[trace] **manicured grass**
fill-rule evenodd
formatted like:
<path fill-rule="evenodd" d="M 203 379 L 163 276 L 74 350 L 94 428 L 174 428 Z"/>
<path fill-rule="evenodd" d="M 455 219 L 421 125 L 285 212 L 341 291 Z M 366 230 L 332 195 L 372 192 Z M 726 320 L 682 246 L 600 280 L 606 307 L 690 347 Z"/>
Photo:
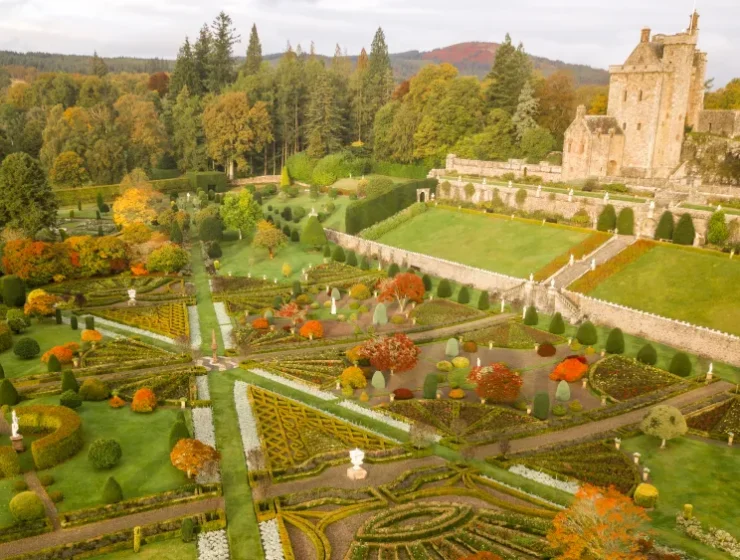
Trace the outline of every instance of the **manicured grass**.
<path fill-rule="evenodd" d="M 209 374 L 210 393 L 214 410 L 218 411 L 214 416 L 217 447 L 221 455 L 221 472 L 223 492 L 228 523 L 227 527 L 231 557 L 235 560 L 262 560 L 264 559 L 251 491 L 248 481 L 246 464 L 233 396 L 234 379 L 239 378 L 231 372 Z"/>
<path fill-rule="evenodd" d="M 121 486 L 125 500 L 174 489 L 188 482 L 185 474 L 171 466 L 169 455 L 169 432 L 176 419 L 177 410 L 173 408 L 159 408 L 152 414 L 140 414 L 132 412 L 129 407 L 114 409 L 104 402 L 85 402 L 76 410 L 82 418 L 85 445 L 81 451 L 69 460 L 48 470 L 56 479 L 51 489 L 61 491 L 65 499 L 56 506 L 61 512 L 102 505 L 101 493 L 108 476 L 114 476 Z M 123 453 L 121 462 L 111 470 L 96 470 L 88 460 L 87 455 L 90 444 L 98 438 L 114 438 L 120 443 Z M 22 402 L 19 406 L 38 404 L 59 404 L 58 395 Z"/>
<path fill-rule="evenodd" d="M 630 307 L 716 329 L 733 334 L 740 334 L 740 292 L 737 288 L 740 284 L 740 260 L 732 260 L 726 255 L 676 248 L 659 244 L 620 271 L 603 281 L 588 295 Z"/>
<path fill-rule="evenodd" d="M 344 190 L 357 190 L 357 185 L 361 177 L 355 177 L 353 178 L 344 178 L 339 180 L 332 185 L 332 187 Z M 410 179 L 380 175 L 372 174 L 369 175 L 365 175 L 366 180 L 375 177 L 383 177 L 391 180 L 396 184 L 405 183 L 410 181 Z"/>
<path fill-rule="evenodd" d="M 237 276 L 245 276 L 249 273 L 256 277 L 266 275 L 269 280 L 277 278 L 279 282 L 301 279 L 301 270 L 309 265 L 315 266 L 322 263 L 324 258 L 322 252 L 308 249 L 300 243 L 289 242 L 276 253 L 273 259 L 270 259 L 267 250 L 253 247 L 246 241 L 224 241 L 221 245 L 224 254 L 220 260 L 221 265 L 220 274 L 226 275 L 230 272 Z M 291 266 L 292 272 L 288 279 L 282 275 L 282 267 L 285 262 Z"/>
<path fill-rule="evenodd" d="M 640 436 L 623 441 L 622 446 L 628 453 L 641 452 L 642 462 L 649 467 L 652 482 L 659 490 L 658 506 L 651 514 L 653 525 L 661 531 L 660 538 L 672 539 L 671 532 L 677 537 L 683 537 L 675 531 L 675 515 L 688 503 L 694 505 L 694 515 L 706 525 L 710 525 L 727 530 L 736 537 L 740 538 L 736 521 L 740 516 L 740 487 L 737 483 L 736 474 L 740 468 L 740 455 L 736 450 L 718 442 L 707 442 L 684 437 L 668 442 L 666 450 L 660 450 L 659 439 L 647 436 Z M 723 558 L 727 557 L 686 538 L 682 538 L 679 545 L 691 552 L 690 546 L 695 545 L 697 556 L 703 558 Z"/>
<path fill-rule="evenodd" d="M 56 325 L 54 319 L 46 318 L 43 323 L 39 323 L 34 319 L 31 327 L 27 328 L 21 335 L 12 335 L 14 343 L 22 337 L 31 337 L 39 343 L 41 351 L 37 357 L 27 360 L 21 359 L 14 354 L 12 348 L 0 354 L 0 362 L 4 369 L 6 378 L 13 378 L 36 373 L 45 373 L 47 369 L 46 365 L 39 360 L 44 352 L 55 346 L 70 342 L 80 343 L 80 338 L 84 323 L 79 331 L 72 330 L 69 325 Z"/>
<path fill-rule="evenodd" d="M 325 228 L 337 230 L 341 231 L 345 231 L 345 219 L 346 207 L 352 202 L 348 196 L 339 196 L 333 199 L 325 194 L 321 194 L 318 199 L 313 200 L 308 193 L 303 193 L 297 197 L 290 199 L 284 202 L 279 201 L 277 197 L 273 197 L 263 201 L 263 213 L 267 213 L 269 206 L 281 209 L 287 206 L 291 206 L 291 208 L 302 207 L 306 209 L 307 215 L 300 220 L 298 224 L 292 221 L 288 222 L 291 229 L 298 227 L 301 232 L 313 207 L 317 212 L 321 212 L 324 205 L 330 202 L 334 204 L 335 209 L 323 224 Z M 283 225 L 286 221 L 278 214 L 271 213 L 274 219 L 278 219 Z"/>
<path fill-rule="evenodd" d="M 220 350 L 225 349 L 213 304 L 208 280 L 208 275 L 205 270 L 199 244 L 194 243 L 191 253 L 192 270 L 193 270 L 192 280 L 196 289 L 196 298 L 202 341 L 201 350 L 204 355 L 210 355 L 212 351 L 211 348 L 211 333 L 215 330 L 217 343 Z"/>
<path fill-rule="evenodd" d="M 197 560 L 197 546 L 195 541 L 188 543 L 183 543 L 179 538 L 175 538 L 164 541 L 148 544 L 144 544 L 138 553 L 128 550 L 91 557 L 88 560 L 193 560 Z"/>
<path fill-rule="evenodd" d="M 0 480 L 0 528 L 12 525 L 14 521 L 9 509 L 9 502 L 15 494 L 13 490 L 13 484 L 14 478 Z"/>
<path fill-rule="evenodd" d="M 433 208 L 388 233 L 378 240 L 382 243 L 501 273 L 524 278 L 535 272 L 588 236 L 588 232 L 531 223 L 483 214 L 479 215 Z"/>

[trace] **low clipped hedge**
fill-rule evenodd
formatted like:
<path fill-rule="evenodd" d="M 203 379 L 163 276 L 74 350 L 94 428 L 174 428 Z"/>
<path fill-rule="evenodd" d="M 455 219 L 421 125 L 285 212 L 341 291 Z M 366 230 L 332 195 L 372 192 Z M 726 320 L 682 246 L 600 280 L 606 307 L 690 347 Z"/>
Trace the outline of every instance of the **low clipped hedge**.
<path fill-rule="evenodd" d="M 0 323 L 0 352 L 3 352 L 11 348 L 13 344 L 12 339 L 12 334 L 6 323 Z"/>
<path fill-rule="evenodd" d="M 19 475 L 21 472 L 21 468 L 18 453 L 10 446 L 2 446 L 0 449 L 0 479 L 7 478 Z"/>
<path fill-rule="evenodd" d="M 125 189 L 118 184 L 113 185 L 101 185 L 85 187 L 79 187 L 59 189 L 52 189 L 60 206 L 71 206 L 75 205 L 79 202 L 84 203 L 95 203 L 99 192 L 105 200 L 110 200 L 121 194 Z M 155 190 L 168 194 L 174 192 L 185 192 L 193 189 L 192 184 L 189 178 L 179 177 L 174 179 L 154 180 L 149 182 Z"/>
<path fill-rule="evenodd" d="M 52 431 L 49 435 L 34 441 L 31 446 L 32 455 L 37 469 L 41 470 L 52 467 L 72 457 L 82 449 L 83 445 L 81 417 L 75 412 L 67 407 L 48 405 L 36 405 L 17 408 L 19 427 L 27 433 Z"/>
<path fill-rule="evenodd" d="M 227 184 L 227 178 L 225 173 L 214 171 L 208 171 L 204 172 L 188 172 L 186 175 L 186 182 L 189 186 L 184 190 L 192 190 L 197 192 L 199 190 L 208 191 L 209 187 L 214 188 L 216 192 L 225 192 Z M 163 191 L 161 192 L 176 192 L 174 191 Z M 158 190 L 162 190 L 160 187 Z"/>

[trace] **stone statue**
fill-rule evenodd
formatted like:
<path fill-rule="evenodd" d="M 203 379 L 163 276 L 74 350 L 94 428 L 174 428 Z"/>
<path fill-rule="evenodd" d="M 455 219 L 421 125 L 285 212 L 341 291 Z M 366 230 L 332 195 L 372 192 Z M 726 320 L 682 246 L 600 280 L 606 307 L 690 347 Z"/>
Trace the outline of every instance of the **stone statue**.
<path fill-rule="evenodd" d="M 311 209 L 311 212 L 309 213 L 309 217 L 313 217 L 318 216 L 318 214 L 313 206 Z"/>
<path fill-rule="evenodd" d="M 481 367 L 481 360 L 479 356 L 477 359 L 477 367 Z"/>
<path fill-rule="evenodd" d="M 504 313 L 505 309 L 505 299 L 502 298 L 501 303 L 501 313 Z"/>
<path fill-rule="evenodd" d="M 575 259 L 573 254 L 570 254 L 569 265 L 569 266 L 573 266 L 574 264 Z"/>
<path fill-rule="evenodd" d="M 485 186 L 487 183 L 487 178 L 484 177 L 483 179 L 483 183 L 481 183 Z"/>
<path fill-rule="evenodd" d="M 607 203 L 609 202 L 609 192 L 606 192 L 604 196 L 604 202 Z"/>
<path fill-rule="evenodd" d="M 591 270 L 594 271 L 596 267 L 596 263 L 595 258 L 592 258 L 591 263 Z"/>
<path fill-rule="evenodd" d="M 336 315 L 337 313 L 337 308 L 336 301 L 333 297 L 331 300 L 331 313 L 332 315 Z"/>
<path fill-rule="evenodd" d="M 13 410 L 12 413 L 12 437 L 17 437 L 19 428 L 18 417 L 15 410 Z"/>
<path fill-rule="evenodd" d="M 574 192 L 572 188 L 569 190 L 568 197 L 568 202 L 572 202 Z"/>
<path fill-rule="evenodd" d="M 654 217 L 655 203 L 654 199 L 653 201 L 652 199 L 649 204 L 648 218 L 651 219 Z"/>
<path fill-rule="evenodd" d="M 550 288 L 554 290 L 556 287 L 554 277 L 552 280 L 551 278 Z"/>
<path fill-rule="evenodd" d="M 529 280 L 530 282 L 534 282 L 534 277 L 533 273 L 530 273 Z"/>
<path fill-rule="evenodd" d="M 508 188 L 510 188 L 510 190 L 513 186 L 513 182 L 510 180 L 508 183 Z"/>
<path fill-rule="evenodd" d="M 540 184 L 537 188 L 537 190 L 536 194 L 537 198 L 539 198 L 541 197 L 542 187 Z"/>
<path fill-rule="evenodd" d="M 366 478 L 367 472 L 362 466 L 365 455 L 363 451 L 358 448 L 350 451 L 350 460 L 353 466 L 347 470 L 347 476 L 352 480 L 362 480 Z"/>
<path fill-rule="evenodd" d="M 137 292 L 136 289 L 128 289 L 127 292 L 129 298 L 128 305 L 131 306 L 135 306 L 136 304 L 136 296 Z"/>

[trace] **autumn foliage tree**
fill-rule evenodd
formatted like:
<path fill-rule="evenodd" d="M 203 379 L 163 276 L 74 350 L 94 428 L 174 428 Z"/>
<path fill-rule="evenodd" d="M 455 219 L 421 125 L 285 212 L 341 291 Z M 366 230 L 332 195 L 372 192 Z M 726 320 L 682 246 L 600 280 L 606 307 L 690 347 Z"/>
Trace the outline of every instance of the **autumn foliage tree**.
<path fill-rule="evenodd" d="M 619 560 L 641 560 L 646 558 L 640 551 L 637 535 L 643 524 L 649 520 L 643 509 L 633 504 L 631 500 L 612 487 L 607 490 L 586 484 L 579 490 L 574 501 L 569 508 L 561 512 L 554 518 L 552 528 L 547 537 L 551 546 L 560 552 L 558 558 L 565 560 L 580 560 L 585 558 Z"/>
<path fill-rule="evenodd" d="M 257 224 L 257 232 L 254 237 L 253 244 L 256 247 L 267 249 L 269 254 L 270 259 L 274 258 L 274 254 L 278 248 L 287 243 L 288 239 L 283 232 L 276 228 L 264 219 Z"/>
<path fill-rule="evenodd" d="M 468 380 L 476 384 L 476 392 L 481 398 L 503 403 L 512 403 L 516 401 L 519 395 L 523 382 L 522 378 L 512 371 L 503 363 L 494 363 L 488 366 L 473 368 L 468 376 Z"/>
<path fill-rule="evenodd" d="M 381 302 L 396 300 L 402 313 L 406 304 L 410 300 L 419 303 L 423 301 L 425 290 L 424 284 L 421 278 L 415 274 L 411 273 L 402 273 L 397 275 L 393 278 L 384 282 L 381 287 L 381 292 L 378 298 Z"/>
<path fill-rule="evenodd" d="M 126 226 L 135 223 L 148 223 L 158 216 L 153 204 L 162 196 L 149 185 L 141 184 L 135 187 L 127 189 L 113 204 L 113 216 L 115 223 L 122 226 Z"/>
<path fill-rule="evenodd" d="M 55 313 L 55 304 L 60 301 L 58 297 L 48 293 L 45 290 L 37 289 L 32 291 L 28 294 L 24 308 L 24 312 L 27 316 L 46 317 Z"/>
<path fill-rule="evenodd" d="M 5 275 L 14 274 L 31 285 L 41 285 L 49 283 L 57 275 L 67 276 L 71 274 L 73 267 L 72 258 L 67 246 L 61 243 L 50 243 L 25 239 L 9 240 L 5 245 L 3 251 L 3 264 Z"/>
<path fill-rule="evenodd" d="M 402 333 L 397 333 L 392 336 L 372 339 L 365 343 L 362 348 L 362 354 L 367 356 L 372 366 L 378 370 L 390 370 L 394 372 L 404 372 L 413 369 L 416 365 L 421 351 L 407 335 Z"/>
<path fill-rule="evenodd" d="M 69 150 L 58 155 L 52 167 L 49 171 L 49 180 L 52 185 L 56 187 L 76 187 L 84 184 L 89 181 L 89 176 L 87 171 L 84 166 L 84 160 L 75 152 Z"/>
<path fill-rule="evenodd" d="M 209 463 L 217 462 L 220 458 L 220 454 L 213 448 L 195 439 L 180 439 L 171 452 L 170 457 L 172 465 L 176 468 L 186 473 L 188 478 L 192 478 L 196 476 L 207 467 Z"/>

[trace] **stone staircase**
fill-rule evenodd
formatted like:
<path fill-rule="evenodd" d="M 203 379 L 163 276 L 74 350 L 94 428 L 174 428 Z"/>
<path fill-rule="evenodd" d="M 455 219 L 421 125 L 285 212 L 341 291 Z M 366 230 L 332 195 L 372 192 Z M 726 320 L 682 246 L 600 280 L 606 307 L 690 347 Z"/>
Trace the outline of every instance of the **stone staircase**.
<path fill-rule="evenodd" d="M 595 260 L 596 265 L 602 264 L 615 256 L 631 245 L 636 242 L 637 238 L 633 236 L 627 236 L 617 235 L 601 246 L 596 250 L 582 259 L 575 262 L 572 266 L 567 265 L 561 269 L 544 283 L 548 284 L 554 279 L 556 288 L 566 288 L 576 280 L 590 271 L 592 259 Z"/>

